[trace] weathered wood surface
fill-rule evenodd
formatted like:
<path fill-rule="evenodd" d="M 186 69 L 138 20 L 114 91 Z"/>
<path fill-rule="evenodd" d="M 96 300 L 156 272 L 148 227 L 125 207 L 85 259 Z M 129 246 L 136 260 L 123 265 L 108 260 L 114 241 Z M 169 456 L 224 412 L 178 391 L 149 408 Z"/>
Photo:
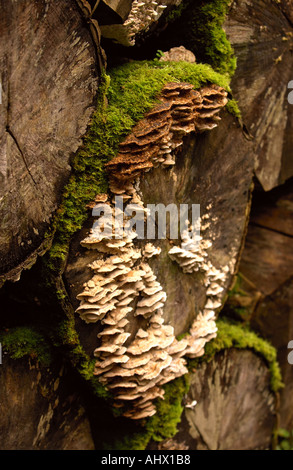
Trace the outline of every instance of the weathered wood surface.
<path fill-rule="evenodd" d="M 0 370 L 0 450 L 93 450 L 94 446 L 89 423 L 85 410 L 76 388 L 76 384 L 62 365 L 56 365 L 51 368 L 44 368 L 35 360 L 26 358 L 14 360 L 5 355 Z"/>
<path fill-rule="evenodd" d="M 265 195 L 259 195 L 253 204 L 251 219 L 245 246 L 239 268 L 241 281 L 238 290 L 229 301 L 226 308 L 234 310 L 239 307 L 246 309 L 246 320 L 250 321 L 252 327 L 271 342 L 278 349 L 278 358 L 281 366 L 285 388 L 282 392 L 281 396 L 280 417 L 282 426 L 288 428 L 292 427 L 293 423 L 292 401 L 293 379 L 293 368 L 288 362 L 288 344 L 293 338 L 293 238 L 292 222 L 293 218 L 292 186 L 289 182 L 286 186 Z"/>
<path fill-rule="evenodd" d="M 76 151 L 81 143 L 81 138 L 85 132 L 93 109 L 98 85 L 98 69 L 96 57 L 96 48 L 76 2 L 45 0 L 34 2 L 27 0 L 18 1 L 2 0 L 0 4 L 0 67 L 2 91 L 2 103 L 0 107 L 0 260 L 0 279 L 18 279 L 22 269 L 33 262 L 37 254 L 41 252 L 45 233 L 52 215 L 57 208 L 64 185 L 70 173 L 70 158 Z"/>
<path fill-rule="evenodd" d="M 293 275 L 285 282 L 272 294 L 266 297 L 259 304 L 253 315 L 251 322 L 252 327 L 261 335 L 269 340 L 278 350 L 278 359 L 281 367 L 283 380 L 285 387 L 281 392 L 280 397 L 280 427 L 287 429 L 291 429 L 293 425 L 292 394 L 293 394 L 293 365 L 288 362 L 288 356 L 291 351 L 288 347 L 289 342 L 292 341 L 293 335 Z"/>
<path fill-rule="evenodd" d="M 278 2 L 280 7 L 283 12 L 287 17 L 292 24 L 293 22 L 293 1 L 291 0 L 280 0 L 282 1 Z"/>
<path fill-rule="evenodd" d="M 265 228 L 258 227 L 251 225 L 249 228 L 246 244 L 241 263 L 241 272 L 265 295 L 270 295 L 293 274 L 293 239 Z"/>
<path fill-rule="evenodd" d="M 117 23 L 121 23 L 126 20 L 130 12 L 132 5 L 132 0 L 101 0 L 94 14 L 94 16 L 98 19 L 100 24 L 111 24 L 115 22 Z M 91 4 L 94 9 L 95 3 L 96 5 L 96 0 L 91 0 Z"/>
<path fill-rule="evenodd" d="M 224 28 L 235 51 L 237 59 L 237 69 L 231 85 L 235 97 L 239 102 L 244 124 L 253 142 L 256 161 L 255 171 L 258 179 L 265 190 L 270 190 L 282 183 L 293 175 L 293 161 L 292 157 L 293 139 L 293 106 L 288 104 L 288 83 L 292 80 L 293 72 L 292 52 L 293 44 L 292 9 L 292 1 L 274 2 L 267 0 L 260 0 L 252 2 L 247 0 L 233 0 Z"/>
<path fill-rule="evenodd" d="M 262 197 L 256 194 L 251 215 L 249 227 L 244 249 L 240 265 L 240 271 L 245 277 L 251 281 L 254 285 L 264 296 L 271 295 L 293 275 L 293 228 L 292 224 L 293 216 L 293 200 L 292 185 L 289 181 L 287 186 Z"/>
<path fill-rule="evenodd" d="M 111 24 L 115 24 L 123 23 L 127 18 L 131 10 L 132 6 L 133 0 L 101 0 L 98 5 L 93 16 L 99 20 L 99 24 L 104 25 Z M 164 0 L 161 4 L 168 6 L 177 5 L 180 3 L 180 0 Z M 96 3 L 96 0 L 90 0 L 90 3 L 93 9 Z"/>
<path fill-rule="evenodd" d="M 181 422 L 178 427 L 178 432 L 170 442 L 160 444 L 160 448 L 167 449 L 173 445 L 175 449 L 204 450 L 252 450 L 269 449 L 275 422 L 275 397 L 269 390 L 269 372 L 263 360 L 249 350 L 242 351 L 231 349 L 216 355 L 212 362 L 200 366 L 191 377 L 191 384 L 189 392 L 185 399 L 185 407 Z M 150 448 L 158 448 L 153 443 Z"/>
<path fill-rule="evenodd" d="M 3 210 L 1 240 L 3 273 L 8 278 L 17 279 L 22 268 L 33 261 L 38 250 L 42 250 L 42 238 L 70 170 L 69 157 L 77 149 L 91 113 L 97 86 L 96 51 L 88 30 L 82 20 L 76 6 L 68 7 L 63 0 L 53 9 L 51 0 L 45 13 L 43 2 L 39 2 L 34 15 L 28 1 L 22 4 L 22 11 L 18 12 L 19 2 L 5 2 L 5 21 L 17 35 L 11 35 L 10 49 L 17 52 L 9 58 L 12 81 L 3 75 L 3 105 L 0 109 L 4 123 L 1 136 L 1 169 L 3 173 Z M 287 102 L 287 86 L 293 72 L 289 53 L 292 47 L 291 0 L 278 5 L 262 0 L 252 3 L 240 0 L 233 2 L 225 27 L 235 49 L 239 68 L 231 85 L 242 110 L 244 129 L 240 127 L 232 116 L 224 112 L 218 129 L 187 140 L 173 170 L 154 169 L 141 180 L 140 190 L 144 203 L 178 203 L 200 204 L 203 213 L 207 212 L 211 225 L 203 235 L 213 242 L 209 258 L 218 269 L 228 265 L 230 270 L 221 298 L 223 303 L 239 264 L 248 220 L 254 168 L 265 191 L 275 186 L 293 174 L 291 154 L 292 144 L 292 111 Z M 275 398 L 269 391 L 269 372 L 264 362 L 250 351 L 228 350 L 194 373 L 188 401 L 197 400 L 199 404 L 193 409 L 186 408 L 179 432 L 175 439 L 177 448 L 202 449 L 256 449 L 269 447 L 275 420 Z M 250 306 L 254 325 L 280 349 L 285 366 L 286 343 L 292 332 L 292 230 L 290 221 L 286 221 L 292 210 L 290 203 L 274 209 L 274 214 L 263 211 L 259 219 L 254 215 L 240 269 L 247 278 L 254 297 Z M 184 274 L 168 255 L 171 243 L 161 240 L 162 255 L 150 263 L 167 296 L 164 312 L 165 322 L 174 326 L 176 335 L 186 332 L 206 301 L 206 289 L 199 274 Z M 4 421 L 3 432 L 12 436 L 6 448 L 26 448 L 75 447 L 52 429 L 44 438 L 33 434 L 39 422 L 47 424 L 48 405 L 37 395 L 35 408 L 24 407 L 20 420 L 32 415 L 26 438 L 19 438 L 19 423 Z M 86 265 L 97 257 L 95 252 L 87 252 L 79 244 L 93 224 L 90 219 L 81 232 L 74 237 L 64 278 L 74 309 L 80 305 L 75 296 L 82 291 L 82 284 L 91 277 Z M 86 352 L 92 356 L 97 344 L 98 325 L 87 325 L 76 316 L 76 329 Z M 3 369 L 2 396 L 26 397 L 34 377 L 22 382 L 23 390 L 19 390 L 18 378 L 14 379 L 15 390 L 5 388 L 10 376 L 18 372 Z M 49 37 L 54 23 L 54 41 L 38 55 L 39 41 Z M 285 423 L 291 422 L 290 399 L 287 388 L 282 414 L 289 416 Z M 77 447 L 92 448 L 86 420 L 81 425 L 87 441 Z M 292 369 L 284 367 L 286 383 L 290 388 Z M 118 12 L 119 2 L 100 2 Z M 24 44 L 32 42 L 32 52 L 23 55 Z M 25 28 L 26 23 L 39 25 L 33 34 Z M 19 60 L 28 74 L 21 73 L 15 65 Z M 47 97 L 46 106 L 41 106 L 37 96 Z M 2 57 L 3 70 L 7 70 L 6 55 Z M 26 90 L 26 80 L 30 89 L 22 95 L 17 89 Z M 72 17 L 67 30 L 63 26 L 68 21 L 69 13 Z M 22 28 L 13 24 L 16 15 Z M 36 407 L 42 411 L 41 417 L 35 413 Z M 71 41 L 77 29 L 76 43 Z M 16 95 L 21 97 L 17 103 L 12 97 Z M 48 119 L 53 126 L 48 133 Z M 110 24 L 116 19 L 111 12 Z M 0 51 L 6 49 L 0 41 Z M 55 62 L 52 75 L 50 65 Z M 61 42 L 68 47 L 57 47 Z M 134 331 L 136 324 L 128 326 Z"/>
<path fill-rule="evenodd" d="M 238 69 L 232 83 L 233 92 L 239 101 L 243 117 L 245 137 L 232 121 L 228 124 L 228 117 L 215 131 L 187 143 L 172 172 L 156 169 L 144 177 L 140 185 L 144 203 L 199 203 L 203 213 L 208 204 L 212 204 L 211 216 L 213 223 L 204 236 L 213 240 L 211 258 L 219 268 L 231 264 L 230 281 L 236 271 L 244 237 L 249 210 L 249 194 L 253 168 L 264 188 L 269 189 L 290 176 L 292 163 L 290 141 L 292 134 L 292 110 L 287 101 L 288 91 L 287 87 L 292 71 L 291 57 L 292 37 L 292 25 L 281 9 L 287 12 L 289 3 L 275 4 L 266 0 L 251 2 L 239 0 L 232 3 L 225 26 L 226 32 L 234 47 L 238 62 Z M 152 262 L 152 266 L 167 294 L 165 317 L 175 327 L 176 335 L 185 331 L 192 320 L 205 303 L 205 290 L 198 275 L 184 275 L 168 256 L 169 243 L 161 242 L 162 252 L 160 259 Z M 85 281 L 88 271 L 82 276 L 79 261 L 72 256 L 69 262 L 67 280 L 73 291 L 72 299 L 76 306 L 75 295 L 81 287 L 79 280 Z M 263 263 L 268 267 L 270 256 L 277 256 L 280 269 L 274 276 L 286 277 L 291 262 L 290 255 L 285 263 L 276 252 L 264 253 Z M 174 41 L 166 32 L 162 35 L 158 32 L 159 40 Z M 277 234 L 273 234 L 281 246 L 284 239 L 279 239 Z M 152 42 L 147 39 L 144 48 Z M 225 299 L 226 289 L 221 298 Z M 263 248 L 267 246 L 265 238 Z"/>

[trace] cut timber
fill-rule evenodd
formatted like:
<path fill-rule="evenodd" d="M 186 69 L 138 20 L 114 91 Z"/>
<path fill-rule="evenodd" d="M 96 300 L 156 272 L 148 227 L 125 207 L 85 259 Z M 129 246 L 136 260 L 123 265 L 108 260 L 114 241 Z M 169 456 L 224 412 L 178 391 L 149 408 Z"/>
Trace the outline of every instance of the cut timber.
<path fill-rule="evenodd" d="M 104 4 L 107 6 L 117 14 L 121 18 L 122 22 L 127 18 L 131 9 L 132 1 L 133 0 L 102 0 L 100 3 L 101 5 Z"/>
<path fill-rule="evenodd" d="M 292 396 L 293 390 L 293 365 L 288 363 L 288 356 L 292 349 L 288 349 L 288 345 L 293 337 L 293 275 L 271 295 L 265 297 L 259 304 L 253 315 L 251 322 L 252 327 L 264 337 L 265 337 L 278 349 L 278 359 L 281 368 L 283 380 L 285 387 L 281 392 L 280 399 L 280 427 L 287 429 L 291 429 L 293 424 Z"/>
<path fill-rule="evenodd" d="M 30 266 L 43 250 L 44 234 L 49 225 L 50 219 L 60 201 L 62 191 L 70 172 L 70 158 L 77 150 L 81 143 L 81 138 L 85 133 L 93 110 L 98 85 L 97 50 L 76 2 L 63 0 L 41 0 L 37 2 L 4 0 L 0 0 L 0 62 L 2 97 L 0 108 L 0 267 L 0 283 L 6 279 L 17 280 L 23 268 Z"/>
<path fill-rule="evenodd" d="M 246 286 L 242 280 L 240 286 L 241 293 L 230 298 L 228 307 L 233 309 L 241 307 L 249 308 L 247 316 L 253 328 L 263 337 L 267 338 L 278 350 L 278 358 L 282 371 L 285 387 L 281 394 L 280 416 L 281 420 L 281 427 L 291 429 L 293 424 L 292 400 L 293 380 L 293 366 L 288 363 L 288 355 L 290 351 L 288 344 L 293 338 L 293 229 L 292 225 L 293 213 L 293 200 L 292 181 L 289 181 L 284 187 L 278 188 L 271 192 L 258 196 L 253 205 L 251 220 L 240 266 L 240 274 L 245 278 Z M 253 289 L 258 295 L 257 303 L 253 302 L 254 297 L 251 293 Z M 251 300 L 251 304 L 243 305 L 243 299 Z M 250 293 L 246 288 L 250 285 Z M 247 296 L 242 295 L 245 291 Z"/>
<path fill-rule="evenodd" d="M 239 101 L 244 123 L 253 141 L 256 160 L 256 175 L 262 186 L 267 191 L 281 184 L 293 175 L 292 151 L 293 145 L 293 107 L 288 104 L 288 85 L 293 76 L 292 52 L 293 44 L 292 10 L 292 0 L 277 2 L 267 0 L 259 0 L 252 2 L 245 0 L 237 0 L 232 3 L 224 28 L 237 56 L 237 69 L 231 84 L 234 96 Z"/>
<path fill-rule="evenodd" d="M 293 274 L 293 238 L 285 236 L 264 227 L 258 227 L 250 224 L 249 228 L 240 268 L 241 272 L 265 295 L 270 295 Z"/>
<path fill-rule="evenodd" d="M 287 17 L 292 24 L 293 22 L 293 0 L 280 0 L 282 1 L 278 2 L 280 7 L 282 11 Z"/>
<path fill-rule="evenodd" d="M 275 397 L 270 391 L 270 374 L 266 365 L 263 360 L 252 352 L 247 350 L 228 349 L 224 352 L 217 354 L 211 362 L 202 364 L 191 376 L 191 383 L 190 390 L 185 400 L 185 410 L 182 416 L 182 420 L 178 427 L 179 432 L 174 438 L 177 448 L 187 448 L 191 450 L 252 450 L 269 449 L 275 424 Z"/>
<path fill-rule="evenodd" d="M 80 398 L 74 389 L 74 384 L 71 377 L 60 364 L 48 367 L 43 367 L 35 360 L 25 358 L 13 360 L 5 353 L 0 370 L 0 450 L 94 450 L 94 445 L 89 422 Z"/>
<path fill-rule="evenodd" d="M 250 223 L 240 266 L 240 272 L 265 296 L 273 295 L 285 282 L 293 276 L 293 227 L 292 223 L 293 215 L 293 198 L 292 181 L 289 181 L 286 185 L 264 195 L 256 193 L 252 208 Z"/>

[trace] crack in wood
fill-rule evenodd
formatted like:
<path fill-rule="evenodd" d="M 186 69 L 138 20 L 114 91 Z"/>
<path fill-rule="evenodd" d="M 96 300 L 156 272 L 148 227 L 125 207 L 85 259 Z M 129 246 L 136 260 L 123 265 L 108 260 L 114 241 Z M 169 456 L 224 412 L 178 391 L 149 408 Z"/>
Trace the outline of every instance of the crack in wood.
<path fill-rule="evenodd" d="M 250 224 L 250 225 L 267 230 L 272 232 L 277 233 L 284 236 L 289 238 L 293 238 L 293 235 L 290 234 L 277 229 L 272 228 L 256 222 L 251 221 Z"/>
<path fill-rule="evenodd" d="M 280 5 L 278 2 L 278 5 L 277 5 L 282 14 L 291 26 L 293 27 L 293 23 L 291 19 L 288 15 L 287 11 L 284 11 L 283 9 L 283 5 Z"/>
<path fill-rule="evenodd" d="M 76 0 L 76 2 L 89 30 L 95 47 L 97 62 L 99 68 L 100 74 L 106 67 L 106 63 L 107 61 L 105 53 L 101 46 L 100 42 L 101 38 L 101 33 L 99 27 L 98 21 L 93 19 L 92 17 L 94 13 L 100 2 L 100 0 L 97 0 L 96 4 L 94 5 L 93 9 L 87 0 Z"/>
<path fill-rule="evenodd" d="M 204 445 L 206 445 L 207 449 L 207 450 L 211 450 L 209 445 L 203 435 L 199 429 L 199 427 L 194 423 L 193 423 L 195 430 L 198 432 L 199 436 L 201 439 Z"/>
<path fill-rule="evenodd" d="M 37 184 L 31 172 L 23 152 L 16 137 L 12 131 L 10 125 L 11 104 L 11 100 L 10 83 L 8 79 L 7 88 L 7 114 L 6 127 L 6 131 L 10 136 L 13 140 L 21 156 L 26 169 L 35 186 L 37 186 Z"/>
<path fill-rule="evenodd" d="M 11 130 L 9 126 L 6 126 L 6 131 L 10 136 L 13 140 L 22 158 L 24 164 L 28 173 L 32 180 L 35 186 L 36 185 L 37 187 L 37 184 L 30 170 L 27 162 L 23 152 L 14 134 Z"/>

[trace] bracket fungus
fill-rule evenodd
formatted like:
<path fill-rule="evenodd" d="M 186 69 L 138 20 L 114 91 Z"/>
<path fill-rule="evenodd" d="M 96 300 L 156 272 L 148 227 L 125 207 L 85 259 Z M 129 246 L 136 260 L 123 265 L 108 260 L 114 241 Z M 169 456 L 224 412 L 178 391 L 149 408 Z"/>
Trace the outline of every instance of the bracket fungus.
<path fill-rule="evenodd" d="M 139 32 L 143 30 L 147 30 L 153 22 L 158 20 L 164 11 L 167 7 L 166 2 L 158 0 L 159 1 L 149 0 L 134 0 L 132 4 L 132 8 L 130 13 L 127 19 L 124 23 L 124 27 L 126 28 L 129 38 L 130 44 L 135 45 L 135 37 Z"/>
<path fill-rule="evenodd" d="M 150 243 L 145 246 L 143 251 L 134 249 L 132 245 L 126 249 L 123 245 L 118 253 L 112 256 L 112 247 L 108 248 L 108 258 L 95 261 L 88 266 L 94 271 L 93 277 L 84 286 L 84 292 L 78 295 L 81 305 L 77 308 L 77 312 L 87 323 L 99 321 L 105 326 L 98 335 L 101 344 L 95 349 L 94 354 L 97 359 L 94 373 L 114 394 L 117 407 L 128 405 L 124 415 L 132 419 L 141 419 L 155 414 L 156 410 L 152 400 L 156 398 L 163 398 L 164 392 L 161 385 L 186 373 L 185 359 L 181 358 L 189 343 L 180 343 L 175 339 L 173 327 L 164 324 L 162 308 L 166 300 L 166 294 L 163 289 L 146 260 L 160 252 Z M 147 329 L 140 328 L 132 341 L 128 344 L 131 334 L 126 331 L 130 320 L 135 316 L 139 316 L 147 320 Z M 100 242 L 103 254 L 108 247 L 102 236 L 98 241 L 92 232 L 83 244 L 98 251 Z M 91 244 L 91 236 L 95 242 Z"/>
<path fill-rule="evenodd" d="M 164 53 L 160 59 L 161 62 L 170 61 L 178 62 L 182 61 L 187 62 L 194 63 L 196 62 L 196 58 L 194 54 L 183 46 L 179 46 L 181 47 L 175 47 Z"/>
<path fill-rule="evenodd" d="M 228 103 L 227 93 L 224 89 L 216 85 L 207 86 L 198 91 L 189 83 L 168 83 L 163 87 L 160 98 L 161 103 L 149 112 L 133 129 L 131 134 L 120 144 L 118 155 L 106 164 L 112 183 L 112 187 L 121 189 L 121 184 L 131 181 L 143 172 L 161 164 L 166 167 L 175 165 L 176 152 L 183 144 L 183 138 L 193 132 L 201 132 L 212 129 L 218 125 L 220 110 Z"/>
<path fill-rule="evenodd" d="M 192 325 L 190 330 L 189 347 L 186 351 L 186 356 L 193 358 L 203 356 L 205 344 L 216 337 L 217 328 L 215 323 L 216 317 L 215 310 L 223 305 L 219 296 L 224 290 L 224 285 L 230 268 L 226 266 L 221 270 L 216 268 L 208 258 L 208 251 L 212 246 L 212 242 L 201 237 L 191 227 L 181 235 L 182 242 L 180 247 L 176 246 L 172 247 L 169 251 L 170 258 L 178 264 L 182 269 L 184 273 L 202 272 L 204 278 L 203 283 L 207 288 L 206 293 L 207 299 L 203 311 L 199 313 Z M 208 218 L 206 213 L 200 220 Z M 202 230 L 202 233 L 206 230 Z"/>
<path fill-rule="evenodd" d="M 94 227 L 80 245 L 97 252 L 97 259 L 88 266 L 94 275 L 84 284 L 84 290 L 77 296 L 80 304 L 76 311 L 86 323 L 100 322 L 101 330 L 98 334 L 98 345 L 94 352 L 96 359 L 95 374 L 103 385 L 113 393 L 116 408 L 121 408 L 124 416 L 136 420 L 152 416 L 156 413 L 154 399 L 164 397 L 163 385 L 187 373 L 185 356 L 197 357 L 203 354 L 205 344 L 216 335 L 215 310 L 221 305 L 218 296 L 225 281 L 225 273 L 215 268 L 209 260 L 207 250 L 212 246 L 211 242 L 200 237 L 190 238 L 189 228 L 183 235 L 181 247 L 174 246 L 169 252 L 169 256 L 182 267 L 186 274 L 199 270 L 203 272 L 208 295 L 204 310 L 197 317 L 192 325 L 189 336 L 179 341 L 175 338 L 173 326 L 165 324 L 163 313 L 167 295 L 147 261 L 151 258 L 160 255 L 161 249 L 150 242 L 139 248 L 135 246 L 137 235 L 134 229 L 125 230 L 128 220 L 124 217 L 116 219 L 112 216 L 112 223 L 105 224 L 107 229 L 97 235 Z M 189 134 L 211 129 L 218 124 L 220 110 L 227 104 L 227 92 L 214 84 L 196 91 L 190 83 L 169 83 L 164 86 L 157 105 L 133 128 L 132 132 L 120 145 L 118 155 L 106 165 L 109 176 L 109 194 L 97 196 L 96 203 L 103 202 L 113 209 L 115 196 L 119 196 L 131 207 L 138 205 L 146 221 L 147 211 L 136 189 L 140 174 L 158 165 L 169 167 L 174 165 L 178 148 L 182 146 L 184 137 Z M 134 324 L 138 326 L 136 332 L 131 329 Z"/>

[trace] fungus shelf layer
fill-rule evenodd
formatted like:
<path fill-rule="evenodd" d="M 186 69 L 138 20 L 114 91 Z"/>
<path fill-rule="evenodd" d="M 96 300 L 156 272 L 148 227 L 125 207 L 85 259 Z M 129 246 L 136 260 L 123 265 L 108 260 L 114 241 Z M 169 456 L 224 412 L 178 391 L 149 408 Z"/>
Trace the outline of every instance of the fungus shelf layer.
<path fill-rule="evenodd" d="M 196 132 L 201 132 L 215 128 L 220 120 L 219 111 L 228 103 L 227 93 L 224 89 L 216 85 L 207 86 L 198 91 L 189 83 L 170 83 L 165 85 L 161 93 L 160 103 L 148 113 L 134 128 L 129 136 L 119 145 L 119 154 L 106 165 L 110 177 L 110 181 L 114 181 L 116 186 L 128 180 L 132 180 L 143 172 L 161 164 L 166 167 L 175 165 L 175 153 L 183 144 L 183 138 L 189 134 Z"/>

